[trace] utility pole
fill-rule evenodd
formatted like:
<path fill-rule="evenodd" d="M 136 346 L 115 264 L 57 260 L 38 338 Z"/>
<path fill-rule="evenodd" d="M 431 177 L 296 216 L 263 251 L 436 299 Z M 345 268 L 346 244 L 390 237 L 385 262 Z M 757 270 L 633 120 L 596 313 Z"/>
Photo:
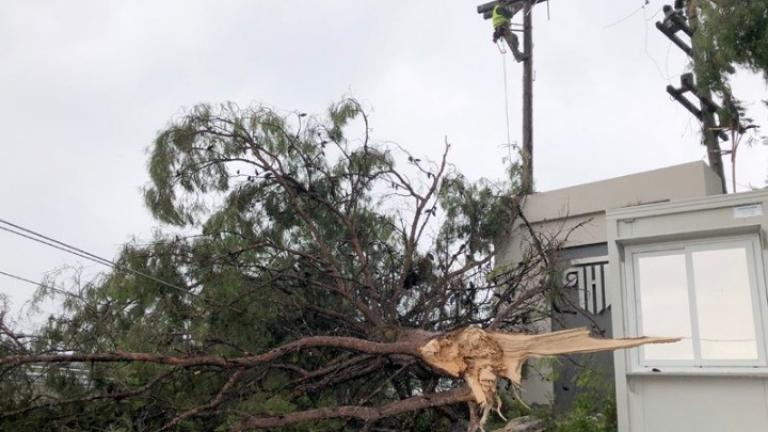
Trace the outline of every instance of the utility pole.
<path fill-rule="evenodd" d="M 532 29 L 532 8 L 537 4 L 549 0 L 495 0 L 477 6 L 477 12 L 483 15 L 484 19 L 491 19 L 494 6 L 505 5 L 523 11 L 523 53 L 526 57 L 523 61 L 522 135 L 521 160 L 521 191 L 524 195 L 533 193 L 533 52 Z M 516 29 L 510 31 L 520 31 Z"/>
<path fill-rule="evenodd" d="M 523 194 L 529 194 L 533 193 L 533 69 L 532 14 L 532 5 L 531 1 L 526 1 L 523 10 L 523 51 L 526 57 L 523 63 L 523 106 L 522 115 L 523 119 L 522 124 L 523 131 L 522 152 L 522 171 L 521 188 Z"/>
<path fill-rule="evenodd" d="M 716 130 L 718 123 L 715 119 L 715 112 L 710 109 L 705 109 L 706 101 L 712 101 L 711 92 L 707 89 L 699 89 L 699 93 L 701 97 L 702 119 L 702 128 L 703 142 L 707 150 L 710 167 L 720 176 L 723 190 L 723 194 L 728 192 L 725 181 L 724 170 L 722 159 L 722 151 Z M 691 36 L 691 42 L 692 52 L 691 57 L 694 65 L 693 71 L 697 84 L 699 81 L 696 65 L 696 48 L 695 39 Z M 688 24 L 692 33 L 695 33 L 697 25 L 697 17 L 689 12 L 688 19 Z"/>
<path fill-rule="evenodd" d="M 678 90 L 671 86 L 667 86 L 667 92 L 701 121 L 703 142 L 706 148 L 710 168 L 720 177 L 723 192 L 727 193 L 720 140 L 728 140 L 727 136 L 719 129 L 716 114 L 720 107 L 712 101 L 711 92 L 707 89 L 701 89 L 695 84 L 700 80 L 696 73 L 696 50 L 694 34 L 698 23 L 694 9 L 688 8 L 687 19 L 683 16 L 684 6 L 688 6 L 687 2 L 682 0 L 676 0 L 674 8 L 668 5 L 664 6 L 665 20 L 656 23 L 657 29 L 670 39 L 677 46 L 690 57 L 693 64 L 694 74 L 684 74 L 681 78 L 681 86 Z M 683 96 L 688 91 L 699 99 L 699 108 L 695 106 Z M 690 46 L 677 35 L 681 32 L 690 38 Z"/>

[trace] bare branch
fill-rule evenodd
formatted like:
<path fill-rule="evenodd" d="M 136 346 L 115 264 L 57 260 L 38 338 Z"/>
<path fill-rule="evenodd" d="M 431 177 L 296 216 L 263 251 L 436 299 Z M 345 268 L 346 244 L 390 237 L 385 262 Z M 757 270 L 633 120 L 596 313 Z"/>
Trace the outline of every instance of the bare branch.
<path fill-rule="evenodd" d="M 44 409 L 73 404 L 107 399 L 112 400 L 120 400 L 140 395 L 146 392 L 164 379 L 172 374 L 177 370 L 173 369 L 157 376 L 144 385 L 134 390 L 117 393 L 96 395 L 86 397 L 63 400 L 52 401 L 47 403 L 29 406 L 22 409 L 7 412 L 0 414 L 0 419 L 22 415 L 35 410 Z"/>
<path fill-rule="evenodd" d="M 149 353 L 124 352 L 100 353 L 49 354 L 33 355 L 16 355 L 0 357 L 0 365 L 16 366 L 25 364 L 44 363 L 128 362 L 140 362 L 182 367 L 203 366 L 213 366 L 223 368 L 232 368 L 251 367 L 274 360 L 288 353 L 311 347 L 337 348 L 366 353 L 382 355 L 401 354 L 419 356 L 418 347 L 428 339 L 429 334 L 413 332 L 408 341 L 388 343 L 381 343 L 351 337 L 319 336 L 306 337 L 286 344 L 262 354 L 232 358 L 212 355 L 187 356 L 183 357 Z"/>
<path fill-rule="evenodd" d="M 358 406 L 342 406 L 323 408 L 297 412 L 281 416 L 269 417 L 258 417 L 250 416 L 232 428 L 232 431 L 242 431 L 250 429 L 271 428 L 302 422 L 325 420 L 335 418 L 356 418 L 368 422 L 409 412 L 458 403 L 472 400 L 472 394 L 467 387 L 461 387 L 450 391 L 414 396 L 410 398 L 389 403 L 378 407 Z"/>
<path fill-rule="evenodd" d="M 205 404 L 192 408 L 177 416 L 157 431 L 160 432 L 169 430 L 186 418 L 193 417 L 205 412 L 217 408 L 224 400 L 225 395 L 229 389 L 233 387 L 242 376 L 246 369 L 238 369 L 226 382 L 212 400 Z"/>

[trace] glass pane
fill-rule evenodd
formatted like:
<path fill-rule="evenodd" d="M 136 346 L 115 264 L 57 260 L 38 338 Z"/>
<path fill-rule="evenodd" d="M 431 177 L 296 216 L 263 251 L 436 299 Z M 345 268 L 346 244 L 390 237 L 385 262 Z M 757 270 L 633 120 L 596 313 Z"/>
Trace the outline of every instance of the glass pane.
<path fill-rule="evenodd" d="M 652 336 L 681 337 L 682 341 L 672 344 L 647 345 L 643 347 L 644 359 L 649 360 L 691 360 L 695 357 L 693 350 L 685 254 L 682 252 L 665 255 L 650 255 L 640 256 L 637 261 L 636 277 L 641 306 L 640 316 L 642 324 L 641 336 Z"/>
<path fill-rule="evenodd" d="M 742 247 L 736 248 L 693 252 L 692 257 L 701 346 L 702 359 L 739 360 L 758 359 L 758 354 L 749 273 L 747 250 Z"/>

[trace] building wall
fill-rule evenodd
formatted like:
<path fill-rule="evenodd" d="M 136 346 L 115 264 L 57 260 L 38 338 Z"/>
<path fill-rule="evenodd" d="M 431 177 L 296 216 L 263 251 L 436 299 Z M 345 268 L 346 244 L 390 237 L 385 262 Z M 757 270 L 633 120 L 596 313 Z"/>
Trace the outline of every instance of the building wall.
<path fill-rule="evenodd" d="M 575 246 L 606 243 L 605 210 L 680 199 L 722 194 L 719 178 L 704 162 L 698 161 L 571 187 L 529 195 L 525 200 L 523 205 L 526 217 L 538 231 L 552 235 L 561 234 L 572 231 L 568 239 L 567 246 Z M 526 233 L 524 227 L 517 226 L 512 228 L 510 237 L 501 241 L 499 246 L 500 260 L 505 263 L 517 263 L 521 258 L 526 238 Z"/>
<path fill-rule="evenodd" d="M 536 231 L 552 236 L 563 236 L 569 232 L 563 259 L 600 260 L 606 256 L 607 240 L 605 210 L 642 204 L 664 202 L 675 199 L 722 194 L 719 179 L 704 162 L 698 161 L 689 163 L 551 191 L 532 194 L 526 197 L 523 206 L 526 217 Z M 528 370 L 523 385 L 523 398 L 529 403 L 545 403 L 555 400 L 560 409 L 566 409 L 574 393 L 569 384 L 577 371 L 573 364 L 566 360 L 561 374 L 554 383 L 544 377 L 552 374 L 543 361 Z M 501 240 L 497 247 L 498 265 L 514 265 L 522 259 L 529 238 L 526 226 L 517 225 L 511 228 L 509 237 Z M 588 318 L 569 314 L 544 321 L 538 330 L 543 332 L 555 329 L 589 326 L 594 322 L 598 322 L 607 335 L 611 334 L 610 311 L 605 311 Z M 592 358 L 596 366 L 604 370 L 609 380 L 612 376 L 612 355 L 598 355 Z M 571 291 L 572 301 L 578 301 L 578 293 Z"/>
<path fill-rule="evenodd" d="M 768 431 L 768 367 L 659 367 L 649 371 L 633 366 L 633 359 L 638 355 L 636 349 L 614 353 L 620 432 L 677 432 L 681 431 L 718 432 L 722 431 L 761 432 Z M 766 236 L 768 225 L 768 192 L 755 192 L 677 201 L 609 211 L 607 215 L 609 257 L 611 268 L 627 268 L 625 249 L 634 245 L 653 244 L 672 241 L 688 241 L 745 235 L 759 238 L 760 250 L 756 257 L 759 301 L 754 299 L 764 309 L 768 294 L 765 290 Z M 615 337 L 639 336 L 632 329 L 635 315 L 630 287 L 631 281 L 626 273 L 616 272 L 609 277 L 610 294 Z M 767 318 L 760 313 L 756 325 L 765 329 L 763 336 L 768 334 Z M 722 322 L 727 322 L 729 318 L 727 309 L 723 309 Z M 768 341 L 762 341 L 764 347 Z"/>
<path fill-rule="evenodd" d="M 564 271 L 565 284 L 566 288 L 562 294 L 565 299 L 553 302 L 551 323 L 553 331 L 583 327 L 590 328 L 593 333 L 606 337 L 612 337 L 610 306 L 607 300 L 605 286 L 608 270 L 608 255 L 606 242 L 601 244 L 571 247 L 563 251 L 561 259 L 569 262 L 571 266 Z M 580 392 L 574 384 L 584 365 L 593 371 L 598 371 L 606 383 L 612 382 L 614 374 L 612 353 L 604 352 L 585 355 L 568 356 L 559 359 L 560 366 L 553 382 L 555 409 L 560 412 L 569 411 L 574 399 Z"/>

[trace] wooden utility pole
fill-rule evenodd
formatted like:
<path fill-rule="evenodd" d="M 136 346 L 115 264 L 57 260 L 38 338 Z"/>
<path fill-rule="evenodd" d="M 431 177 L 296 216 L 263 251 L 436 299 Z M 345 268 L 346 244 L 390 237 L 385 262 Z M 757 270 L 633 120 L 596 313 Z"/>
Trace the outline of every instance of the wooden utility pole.
<path fill-rule="evenodd" d="M 477 6 L 477 12 L 483 15 L 484 19 L 491 19 L 493 8 L 498 5 L 506 5 L 512 7 L 518 12 L 522 6 L 523 18 L 523 53 L 526 57 L 523 62 L 523 95 L 522 124 L 521 171 L 521 193 L 530 195 L 533 191 L 533 58 L 532 25 L 532 10 L 535 5 L 549 0 L 495 0 Z"/>
<path fill-rule="evenodd" d="M 728 140 L 727 136 L 719 129 L 716 114 L 719 108 L 712 100 L 711 92 L 707 89 L 698 87 L 699 77 L 696 72 L 696 45 L 694 35 L 698 23 L 695 10 L 688 2 L 677 1 L 674 9 L 669 5 L 664 6 L 665 16 L 664 20 L 656 23 L 656 27 L 676 45 L 692 59 L 694 74 L 684 74 L 681 78 L 681 86 L 679 90 L 667 85 L 667 92 L 672 96 L 701 121 L 702 141 L 707 150 L 709 166 L 720 178 L 723 192 L 727 193 L 720 140 Z M 689 92 L 699 99 L 699 108 L 695 107 L 692 103 L 682 96 Z M 690 38 L 690 46 L 677 35 L 681 32 Z M 687 21 L 682 12 L 683 6 L 687 6 Z"/>
<path fill-rule="evenodd" d="M 723 190 L 723 193 L 727 193 L 721 149 L 717 131 L 718 124 L 715 118 L 715 112 L 708 107 L 707 101 L 712 101 L 711 92 L 707 89 L 698 88 L 701 97 L 702 127 L 703 143 L 707 150 L 708 159 L 710 167 L 720 176 Z M 692 51 L 691 58 L 693 62 L 693 71 L 697 84 L 700 78 L 697 73 L 696 62 L 696 48 L 695 38 L 691 37 L 691 45 Z M 692 33 L 695 33 L 697 26 L 697 18 L 693 13 L 689 13 L 688 19 L 688 23 Z M 734 194 L 737 191 L 733 190 Z"/>
<path fill-rule="evenodd" d="M 523 10 L 523 52 L 526 57 L 523 63 L 523 94 L 522 125 L 523 130 L 522 155 L 521 189 L 523 194 L 531 194 L 533 191 L 533 76 L 532 21 L 532 1 L 526 1 Z"/>

